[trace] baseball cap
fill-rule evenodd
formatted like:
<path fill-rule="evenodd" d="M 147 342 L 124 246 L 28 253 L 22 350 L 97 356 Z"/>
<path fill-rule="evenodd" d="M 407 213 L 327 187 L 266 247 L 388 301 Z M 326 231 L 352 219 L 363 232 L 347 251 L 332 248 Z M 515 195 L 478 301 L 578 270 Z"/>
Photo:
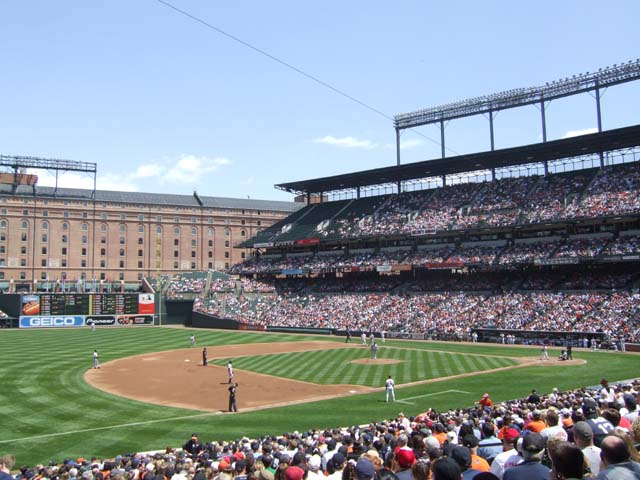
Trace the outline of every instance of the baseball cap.
<path fill-rule="evenodd" d="M 588 423 L 583 421 L 575 422 L 573 429 L 575 434 L 577 434 L 582 437 L 588 439 L 593 438 L 593 431 L 591 427 Z"/>
<path fill-rule="evenodd" d="M 637 407 L 637 402 L 635 398 L 631 394 L 627 393 L 623 394 L 623 398 L 626 408 L 634 412 Z"/>
<path fill-rule="evenodd" d="M 238 451 L 231 456 L 236 460 L 243 460 L 245 459 L 245 455 L 242 452 Z"/>
<path fill-rule="evenodd" d="M 356 465 L 356 476 L 358 480 L 368 480 L 373 478 L 375 474 L 373 463 L 368 459 L 363 457 L 359 459 Z"/>
<path fill-rule="evenodd" d="M 507 428 L 503 435 L 503 440 L 504 440 L 511 443 L 516 441 L 519 437 L 520 433 L 517 429 L 513 428 Z"/>
<path fill-rule="evenodd" d="M 413 450 L 411 450 L 406 448 L 402 448 L 397 451 L 396 456 L 399 465 L 404 468 L 411 467 L 415 463 L 416 459 Z"/>
<path fill-rule="evenodd" d="M 332 456 L 331 460 L 334 466 L 334 467 L 338 467 L 345 463 L 345 458 L 343 454 L 339 452 L 337 452 Z"/>
<path fill-rule="evenodd" d="M 470 450 L 466 447 L 462 446 L 454 446 L 449 456 L 454 459 L 462 469 L 466 469 L 470 465 L 472 461 Z"/>
<path fill-rule="evenodd" d="M 468 434 L 467 436 L 466 434 L 462 440 L 462 444 L 467 447 L 471 448 L 475 447 L 479 445 L 479 441 L 477 437 L 476 436 L 472 434 Z"/>
<path fill-rule="evenodd" d="M 523 438 L 522 450 L 530 452 L 538 452 L 542 450 L 546 447 L 546 443 L 544 439 L 540 434 L 534 433 L 530 433 Z"/>
<path fill-rule="evenodd" d="M 313 470 L 317 470 L 320 468 L 321 464 L 321 459 L 319 455 L 312 455 L 307 463 L 308 463 L 309 468 Z"/>
<path fill-rule="evenodd" d="M 597 406 L 596 402 L 592 399 L 591 398 L 587 398 L 583 401 L 582 406 L 582 411 L 586 418 L 589 418 L 589 416 L 593 416 L 597 415 Z"/>
<path fill-rule="evenodd" d="M 304 470 L 302 470 L 302 468 L 295 466 L 290 466 L 286 468 L 285 473 L 285 480 L 302 480 L 302 479 L 304 475 Z"/>

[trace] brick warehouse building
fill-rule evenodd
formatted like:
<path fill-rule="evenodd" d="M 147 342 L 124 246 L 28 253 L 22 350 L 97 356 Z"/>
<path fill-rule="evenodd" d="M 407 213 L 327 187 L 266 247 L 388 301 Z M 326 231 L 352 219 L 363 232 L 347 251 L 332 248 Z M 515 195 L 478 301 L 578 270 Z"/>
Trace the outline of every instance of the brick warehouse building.
<path fill-rule="evenodd" d="M 144 276 L 190 270 L 223 269 L 245 258 L 246 250 L 233 247 L 302 207 L 301 203 L 201 196 L 196 193 L 188 195 L 91 190 L 0 184 L 0 288 L 7 289 L 12 282 L 23 287 L 39 282 L 90 280 L 137 282 Z"/>

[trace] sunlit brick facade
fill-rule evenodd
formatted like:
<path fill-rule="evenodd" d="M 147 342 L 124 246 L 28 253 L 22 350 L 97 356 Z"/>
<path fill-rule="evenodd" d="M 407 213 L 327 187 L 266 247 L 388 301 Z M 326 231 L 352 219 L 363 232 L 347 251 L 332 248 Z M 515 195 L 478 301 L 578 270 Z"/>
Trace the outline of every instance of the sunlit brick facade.
<path fill-rule="evenodd" d="M 302 206 L 292 202 L 285 202 L 209 197 L 122 192 L 95 191 L 95 201 L 90 190 L 39 188 L 21 187 L 13 194 L 9 185 L 0 185 L 0 235 L 0 281 L 26 282 L 87 279 L 93 280 L 137 282 L 140 278 L 158 273 L 225 268 L 244 259 L 248 251 L 234 247 Z"/>

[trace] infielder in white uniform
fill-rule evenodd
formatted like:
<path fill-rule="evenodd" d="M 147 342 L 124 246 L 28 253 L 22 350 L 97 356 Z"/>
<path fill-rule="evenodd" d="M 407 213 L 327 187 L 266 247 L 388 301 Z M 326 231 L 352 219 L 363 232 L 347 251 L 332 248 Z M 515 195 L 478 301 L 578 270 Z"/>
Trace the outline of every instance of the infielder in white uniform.
<path fill-rule="evenodd" d="M 384 400 L 388 403 L 389 399 L 390 394 L 393 402 L 395 402 L 395 385 L 394 380 L 393 380 L 391 375 L 389 375 L 388 378 L 385 383 L 386 389 L 386 400 Z"/>
<path fill-rule="evenodd" d="M 227 366 L 228 374 L 228 383 L 231 384 L 233 383 L 234 374 L 233 370 L 233 366 L 231 361 L 229 361 Z"/>

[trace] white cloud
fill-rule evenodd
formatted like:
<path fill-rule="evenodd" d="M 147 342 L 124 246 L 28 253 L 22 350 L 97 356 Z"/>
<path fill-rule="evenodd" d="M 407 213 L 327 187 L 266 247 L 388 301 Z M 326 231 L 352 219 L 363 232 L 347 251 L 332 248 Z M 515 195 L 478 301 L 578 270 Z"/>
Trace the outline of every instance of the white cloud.
<path fill-rule="evenodd" d="M 597 128 L 593 127 L 591 128 L 580 130 L 575 130 L 567 131 L 563 137 L 562 138 L 564 139 L 588 134 L 597 133 Z"/>
<path fill-rule="evenodd" d="M 249 185 L 254 183 L 255 179 L 256 178 L 252 176 L 248 178 L 247 177 L 246 183 Z"/>
<path fill-rule="evenodd" d="M 139 165 L 131 173 L 113 173 L 109 172 L 101 173 L 102 169 L 98 168 L 98 174 L 96 179 L 97 189 L 102 190 L 129 191 L 141 191 L 138 181 L 147 181 L 155 179 L 161 183 L 183 183 L 195 185 L 199 184 L 206 175 L 217 170 L 221 167 L 232 164 L 231 160 L 221 157 L 210 158 L 191 155 L 182 155 L 178 160 L 171 162 L 162 162 Z M 94 184 L 92 175 L 75 172 L 59 172 L 57 186 L 63 188 L 76 188 L 93 190 Z M 34 170 L 29 172 L 38 175 L 38 185 L 54 187 L 56 183 L 55 173 L 44 170 Z"/>
<path fill-rule="evenodd" d="M 207 174 L 216 171 L 219 167 L 229 165 L 232 163 L 229 159 L 221 157 L 212 158 L 204 157 L 199 157 L 192 155 L 182 155 L 175 165 L 168 168 L 166 172 L 162 176 L 163 182 L 173 182 L 198 184 L 202 177 Z"/>
<path fill-rule="evenodd" d="M 319 143 L 338 146 L 348 148 L 357 148 L 372 149 L 377 147 L 377 145 L 369 140 L 359 140 L 355 138 L 350 136 L 339 138 L 332 136 L 328 135 L 323 137 L 315 139 L 314 142 Z"/>
<path fill-rule="evenodd" d="M 96 188 L 100 190 L 131 191 L 139 191 L 138 185 L 132 182 L 128 176 L 124 176 L 107 173 L 103 175 L 98 174 L 96 180 Z M 60 172 L 58 176 L 57 186 L 60 188 L 75 188 L 92 190 L 94 186 L 93 176 L 90 174 L 84 174 L 76 172 Z M 44 170 L 35 170 L 32 172 L 38 176 L 38 186 L 43 186 L 56 187 L 56 179 L 54 174 Z"/>
<path fill-rule="evenodd" d="M 148 178 L 157 177 L 163 174 L 166 168 L 158 164 L 144 164 L 146 165 L 141 165 L 137 167 L 135 173 L 131 175 L 134 178 Z"/>

